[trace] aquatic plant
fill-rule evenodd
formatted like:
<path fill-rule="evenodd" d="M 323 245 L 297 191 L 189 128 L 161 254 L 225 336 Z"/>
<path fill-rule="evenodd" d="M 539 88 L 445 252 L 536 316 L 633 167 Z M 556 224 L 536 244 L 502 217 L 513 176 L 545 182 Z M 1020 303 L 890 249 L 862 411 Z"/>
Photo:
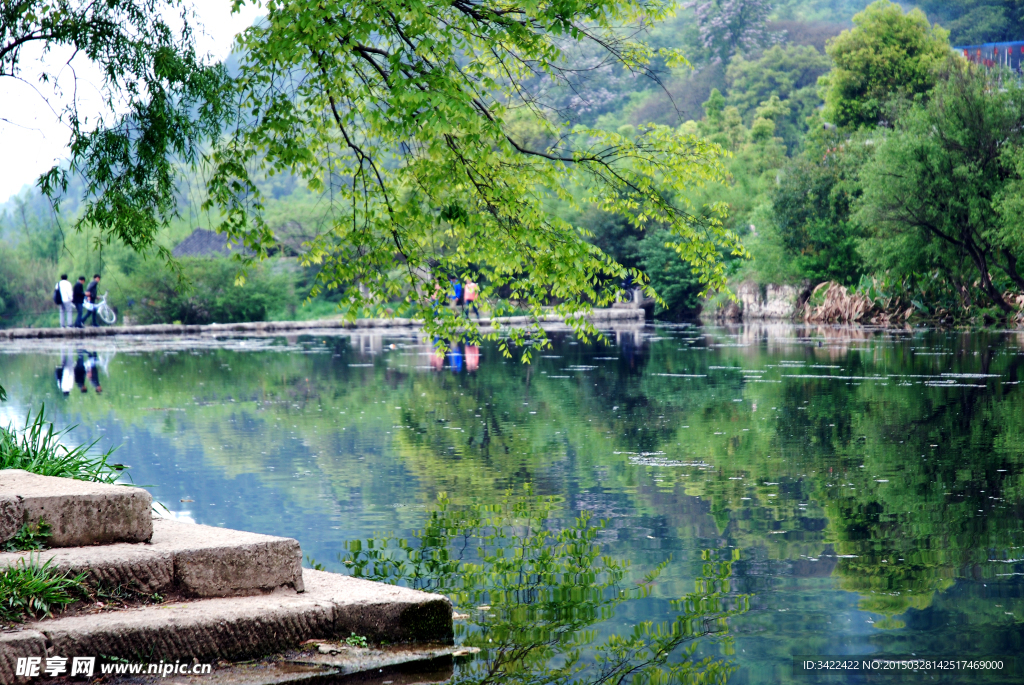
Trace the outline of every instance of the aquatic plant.
<path fill-rule="evenodd" d="M 0 469 L 20 469 L 41 475 L 72 478 L 80 480 L 112 483 L 119 478 L 125 466 L 108 462 L 115 448 L 108 449 L 105 453 L 95 454 L 94 449 L 97 441 L 84 445 L 69 447 L 62 442 L 75 425 L 58 431 L 45 417 L 45 405 L 34 415 L 29 410 L 23 430 L 12 425 L 0 426 Z"/>
<path fill-rule="evenodd" d="M 672 602 L 675 616 L 671 623 L 638 622 L 630 631 L 598 641 L 595 625 L 612 617 L 621 604 L 651 596 L 652 587 L 668 560 L 633 584 L 629 582 L 629 563 L 603 554 L 598 539 L 605 525 L 583 513 L 569 527 L 559 528 L 553 514 L 560 505 L 555 499 L 507 494 L 496 504 L 456 506 L 442 493 L 423 530 L 408 539 L 385 537 L 349 542 L 341 560 L 355 576 L 442 593 L 451 598 L 458 618 L 456 634 L 464 646 L 479 648 L 479 657 L 461 667 L 456 682 L 599 683 L 725 682 L 734 667 L 725 659 L 695 656 L 701 637 L 727 641 L 727 619 L 747 610 L 747 597 L 731 593 L 730 582 L 732 559 L 719 562 L 711 551 L 704 553 L 702 571 L 694 592 Z"/>

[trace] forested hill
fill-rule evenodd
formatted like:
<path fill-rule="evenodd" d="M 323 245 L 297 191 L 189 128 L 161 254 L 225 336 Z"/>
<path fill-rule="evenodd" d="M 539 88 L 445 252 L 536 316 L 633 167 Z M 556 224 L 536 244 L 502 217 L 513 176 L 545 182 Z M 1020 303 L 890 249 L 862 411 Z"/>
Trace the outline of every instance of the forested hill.
<path fill-rule="evenodd" d="M 914 314 L 955 317 L 967 312 L 1011 313 L 1015 300 L 1003 293 L 1024 291 L 1015 268 L 1016 253 L 1005 237 L 967 249 L 952 226 L 940 231 L 950 241 L 899 218 L 910 211 L 903 198 L 887 195 L 886 164 L 903 164 L 913 152 L 914 131 L 942 114 L 928 109 L 933 89 L 961 98 L 976 97 L 994 113 L 984 121 L 949 123 L 985 130 L 1012 131 L 1014 121 L 995 120 L 1021 100 L 1016 88 L 1002 89 L 1002 104 L 985 98 L 986 88 L 976 82 L 953 84 L 941 72 L 952 45 L 1024 38 L 1022 0 L 921 0 L 917 6 L 857 0 L 683 0 L 675 17 L 651 28 L 647 39 L 654 48 L 680 48 L 691 65 L 672 69 L 655 62 L 655 78 L 637 78 L 619 68 L 600 66 L 600 54 L 568 50 L 580 72 L 570 88 L 543 94 L 569 122 L 629 136 L 650 124 L 667 125 L 716 143 L 727 153 L 728 182 L 692 191 L 687 199 L 697 208 L 724 201 L 728 208 L 726 226 L 741 237 L 753 259 L 729 259 L 730 280 L 813 285 L 832 280 L 894 307 L 914 302 Z M 334 307 L 328 294 L 302 308 L 315 273 L 278 258 L 251 274 L 245 296 L 232 287 L 230 267 L 212 262 L 188 264 L 189 275 L 210 285 L 187 296 L 175 293 L 176 280 L 163 264 L 110 243 L 97 250 L 90 236 L 64 232 L 75 203 L 64 204 L 65 217 L 54 217 L 36 191 L 26 191 L 0 206 L 0 321 L 4 325 L 47 323 L 54 315 L 47 301 L 57 273 L 103 271 L 115 302 L 134 301 L 134 319 L 195 321 L 324 315 Z M 593 241 L 623 265 L 644 270 L 667 303 L 657 313 L 672 318 L 690 316 L 702 306 L 695 277 L 669 244 L 671 236 L 655 222 L 643 230 L 589 205 L 578 211 L 552 199 L 550 211 L 593 233 Z M 261 180 L 268 223 L 282 244 L 281 256 L 300 254 L 304 242 L 324 229 L 325 205 L 298 180 L 286 175 Z M 986 211 L 997 234 L 1011 237 L 1018 228 L 1011 221 L 1021 169 L 1014 155 L 1004 151 L 1002 187 L 961 184 L 956 192 L 976 192 L 990 198 Z M 171 248 L 197 227 L 212 227 L 218 220 L 197 210 L 204 180 L 188 177 L 180 185 L 181 216 L 161 238 Z M 521 139 L 544 135 L 526 119 L 515 132 Z M 869 78 L 858 87 L 851 75 L 897 73 L 895 80 Z M 549 86 L 542 78 L 520 84 L 540 92 Z M 950 190 L 937 189 L 932 199 L 948 198 Z"/>

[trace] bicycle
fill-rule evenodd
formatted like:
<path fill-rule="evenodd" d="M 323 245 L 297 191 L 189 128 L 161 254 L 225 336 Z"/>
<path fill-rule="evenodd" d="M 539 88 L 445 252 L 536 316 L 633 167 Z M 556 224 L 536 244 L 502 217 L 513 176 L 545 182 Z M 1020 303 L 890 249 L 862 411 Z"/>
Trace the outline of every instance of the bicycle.
<path fill-rule="evenodd" d="M 106 303 L 108 291 L 106 291 L 100 299 L 98 303 L 94 305 L 87 305 L 91 310 L 95 310 L 99 317 L 104 323 L 109 325 L 115 323 L 117 316 L 113 309 Z"/>

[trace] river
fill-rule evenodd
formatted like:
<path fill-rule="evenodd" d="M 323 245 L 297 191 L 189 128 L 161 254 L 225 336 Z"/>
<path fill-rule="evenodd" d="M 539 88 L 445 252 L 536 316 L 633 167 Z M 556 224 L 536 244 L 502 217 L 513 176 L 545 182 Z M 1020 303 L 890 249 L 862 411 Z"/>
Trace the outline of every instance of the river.
<path fill-rule="evenodd" d="M 167 517 L 297 538 L 312 562 L 342 572 L 346 541 L 390 533 L 405 537 L 422 527 L 443 492 L 454 506 L 493 502 L 530 484 L 535 494 L 558 496 L 550 525 L 568 526 L 584 510 L 607 523 L 597 536 L 605 554 L 632 562 L 631 578 L 668 561 L 646 596 L 624 604 L 595 628 L 602 637 L 642 621 L 671 619 L 674 600 L 692 591 L 708 558 L 729 561 L 728 595 L 745 598 L 744 609 L 727 618 L 728 632 L 700 642 L 698 652 L 730 663 L 729 683 L 894 682 L 859 673 L 808 675 L 794 669 L 794 658 L 902 655 L 1007 660 L 1024 653 L 1024 346 L 1022 333 L 990 331 L 881 330 L 753 324 L 739 327 L 661 326 L 610 331 L 606 340 L 584 344 L 561 332 L 528 364 L 502 357 L 495 344 L 459 347 L 443 358 L 417 338 L 374 334 L 185 340 L 93 340 L 75 343 L 5 342 L 3 416 L 15 422 L 42 402 L 59 426 L 77 424 L 69 439 L 119 447 L 113 460 L 127 464 L 132 482 L 148 487 Z M 1023 682 L 1024 662 L 1013 672 L 918 675 L 921 682 Z"/>

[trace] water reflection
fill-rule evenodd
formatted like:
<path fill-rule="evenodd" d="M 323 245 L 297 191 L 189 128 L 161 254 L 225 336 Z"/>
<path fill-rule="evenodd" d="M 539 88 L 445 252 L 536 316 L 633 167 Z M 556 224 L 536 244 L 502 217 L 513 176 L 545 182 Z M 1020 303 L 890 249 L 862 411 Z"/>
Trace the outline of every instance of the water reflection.
<path fill-rule="evenodd" d="M 81 349 L 74 350 L 61 348 L 59 364 L 55 368 L 54 373 L 57 387 L 63 397 L 67 398 L 76 387 L 83 394 L 88 393 L 87 380 L 97 394 L 102 394 L 101 377 L 101 369 L 105 370 L 109 363 L 109 356 L 100 357 L 99 353 Z"/>
<path fill-rule="evenodd" d="M 420 338 L 361 333 L 348 337 L 249 338 L 119 342 L 117 348 L 94 348 L 100 356 L 118 351 L 101 370 L 103 394 L 58 404 L 62 424 L 80 423 L 79 438 L 123 445 L 117 456 L 176 515 L 207 523 L 298 537 L 305 551 L 335 570 L 345 569 L 337 555 L 347 541 L 390 531 L 401 537 L 422 529 L 440 491 L 458 506 L 493 502 L 509 488 L 531 483 L 538 493 L 563 497 L 553 525 L 562 529 L 585 509 L 608 521 L 599 536 L 603 549 L 645 571 L 672 557 L 647 598 L 622 606 L 595 631 L 628 631 L 640 620 L 672 620 L 672 601 L 693 590 L 705 548 L 740 556 L 732 565 L 732 591 L 750 596 L 750 611 L 729 619 L 738 667 L 732 682 L 807 682 L 792 673 L 791 655 L 844 654 L 1010 655 L 1024 652 L 1024 427 L 1022 335 L 1016 332 L 879 330 L 811 326 L 756 325 L 726 328 L 668 327 L 610 330 L 606 343 L 583 344 L 563 332 L 529 367 L 503 357 L 495 346 L 459 347 L 457 363 Z M 4 363 L 12 417 L 64 393 L 52 374 L 66 365 L 60 346 L 6 342 Z M 70 350 L 72 388 L 79 353 Z"/>
<path fill-rule="evenodd" d="M 671 682 L 724 684 L 735 667 L 728 659 L 698 656 L 697 648 L 712 642 L 732 652 L 727 620 L 748 610 L 748 598 L 730 590 L 731 567 L 739 555 L 734 551 L 723 560 L 712 550 L 702 552 L 703 565 L 693 591 L 670 603 L 673 615 L 668 622 L 639 621 L 630 632 L 598 636 L 594 629 L 631 603 L 647 598 L 669 560 L 635 580 L 629 578 L 630 562 L 603 555 L 599 539 L 604 523 L 596 523 L 585 513 L 563 529 L 553 518 L 559 498 L 536 498 L 527 486 L 525 494 L 506 493 L 496 504 L 455 507 L 443 494 L 427 517 L 426 527 L 405 538 L 382 537 L 350 542 L 341 561 L 353 575 L 445 594 L 452 600 L 456 618 L 456 637 L 462 646 L 479 654 L 457 669 L 453 683 L 565 683 L 596 684 L 628 680 L 636 685 Z"/>
<path fill-rule="evenodd" d="M 444 370 L 447 360 L 447 366 L 452 373 L 460 373 L 464 370 L 468 372 L 474 372 L 479 369 L 481 356 L 480 347 L 476 345 L 459 342 L 447 342 L 442 345 L 436 338 L 433 343 L 433 349 L 425 354 L 430 358 L 430 369 L 437 371 Z M 398 349 L 395 345 L 392 349 Z"/>

